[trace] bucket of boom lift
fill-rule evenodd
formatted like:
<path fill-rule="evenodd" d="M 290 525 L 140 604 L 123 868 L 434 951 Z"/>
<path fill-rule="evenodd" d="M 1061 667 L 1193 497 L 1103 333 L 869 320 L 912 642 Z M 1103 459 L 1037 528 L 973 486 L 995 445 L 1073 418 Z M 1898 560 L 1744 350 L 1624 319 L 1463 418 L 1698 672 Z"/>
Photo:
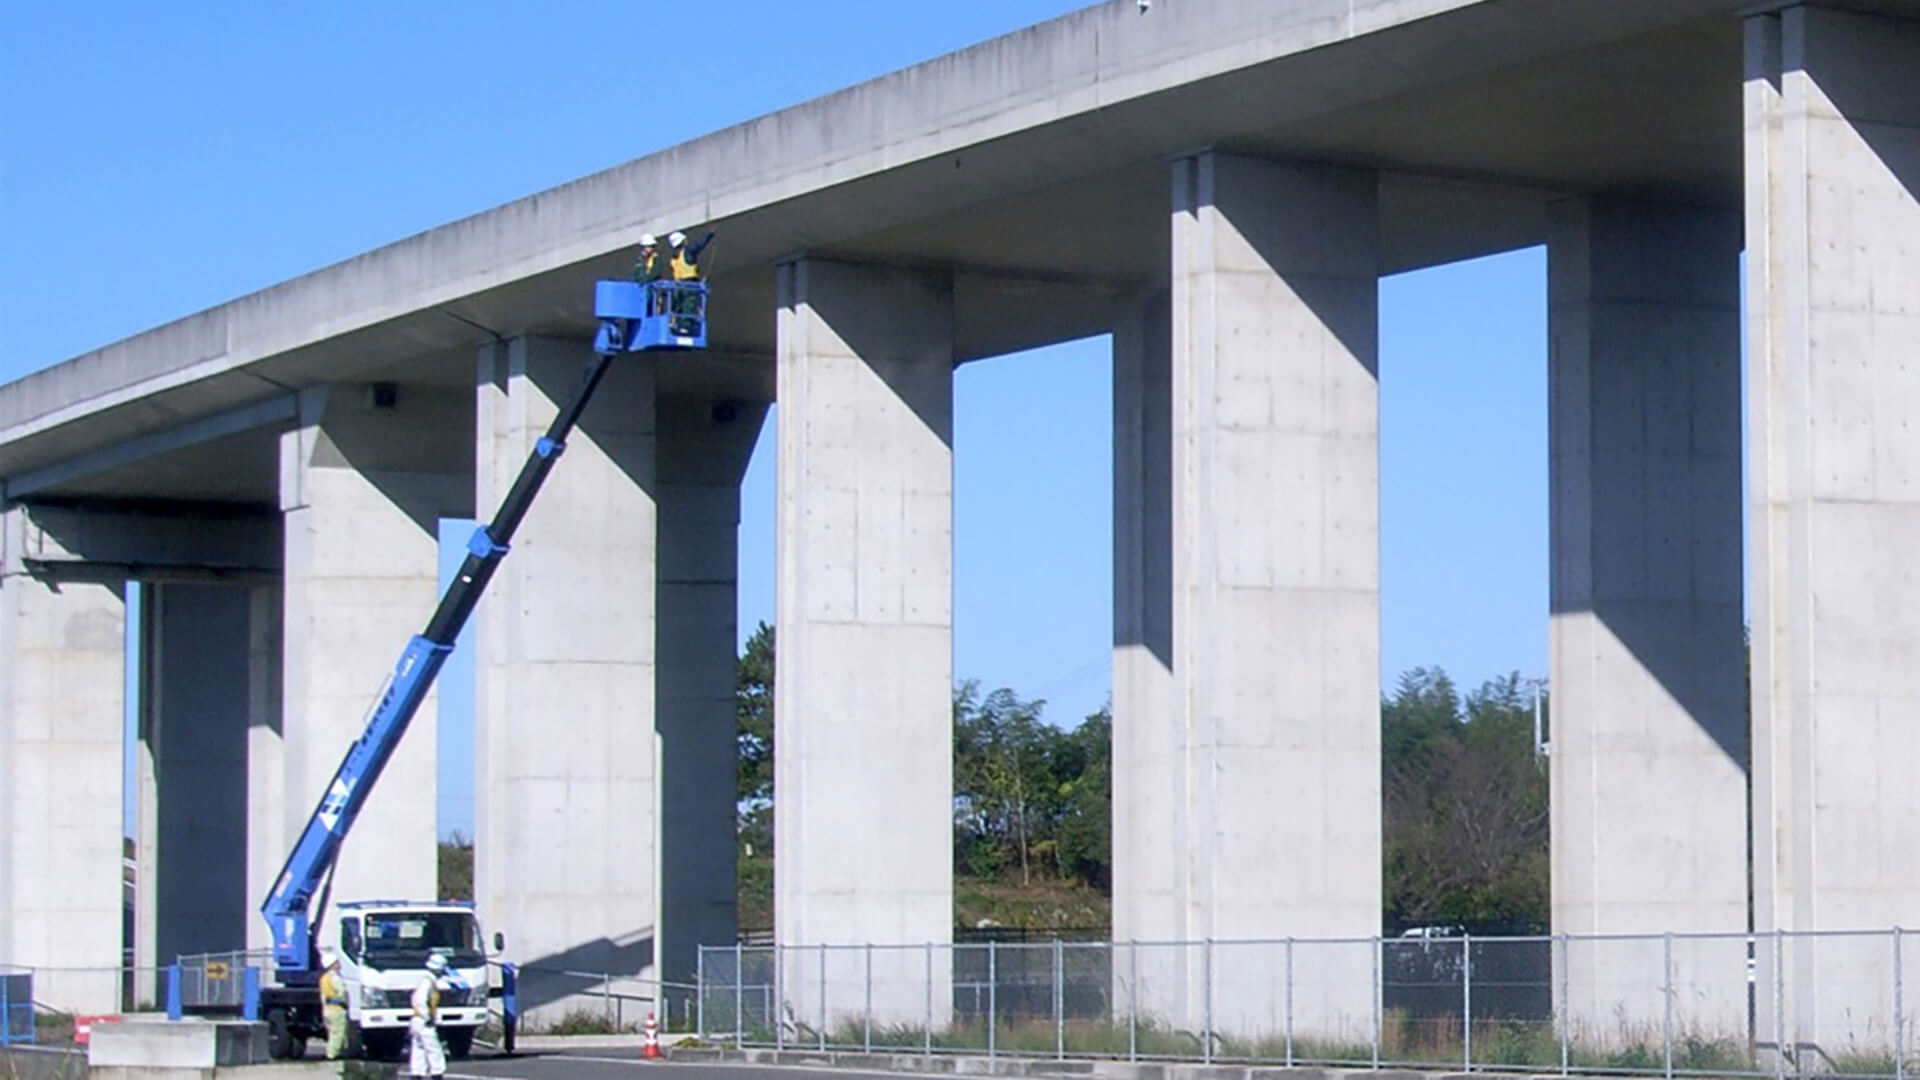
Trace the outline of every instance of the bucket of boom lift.
<path fill-rule="evenodd" d="M 705 349 L 707 342 L 707 285 L 699 281 L 658 281 L 643 283 L 625 280 L 601 280 L 595 283 L 595 315 L 600 321 L 595 341 L 595 350 L 605 356 L 624 352 Z"/>

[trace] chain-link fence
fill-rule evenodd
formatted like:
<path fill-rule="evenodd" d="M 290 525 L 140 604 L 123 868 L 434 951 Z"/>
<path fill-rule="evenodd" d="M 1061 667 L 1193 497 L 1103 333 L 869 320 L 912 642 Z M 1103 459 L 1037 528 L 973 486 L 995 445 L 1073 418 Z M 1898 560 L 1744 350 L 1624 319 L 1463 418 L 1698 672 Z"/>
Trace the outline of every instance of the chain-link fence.
<path fill-rule="evenodd" d="M 247 972 L 251 968 L 254 980 L 261 980 L 265 973 L 274 970 L 271 950 L 245 950 L 180 955 L 177 960 L 179 985 L 178 1002 L 186 1011 L 212 1011 L 241 1010 L 246 999 Z M 168 1000 L 163 990 L 161 1001 Z"/>
<path fill-rule="evenodd" d="M 697 1021 L 696 986 L 625 974 L 545 965 L 517 966 L 517 993 L 525 1033 L 588 1034 L 641 1032 L 647 1017 L 653 1015 L 659 1033 L 693 1032 Z"/>
<path fill-rule="evenodd" d="M 1031 1055 L 1546 1073 L 1590 1071 L 1651 1075 L 1838 1076 L 1920 1080 L 1920 995 L 1907 993 L 1907 973 L 1920 973 L 1920 932 L 1890 930 L 1867 933 L 1508 937 L 1429 936 L 1162 943 L 989 943 L 903 946 L 734 946 L 702 948 L 695 1025 L 701 1038 L 738 1045 L 835 1050 Z"/>

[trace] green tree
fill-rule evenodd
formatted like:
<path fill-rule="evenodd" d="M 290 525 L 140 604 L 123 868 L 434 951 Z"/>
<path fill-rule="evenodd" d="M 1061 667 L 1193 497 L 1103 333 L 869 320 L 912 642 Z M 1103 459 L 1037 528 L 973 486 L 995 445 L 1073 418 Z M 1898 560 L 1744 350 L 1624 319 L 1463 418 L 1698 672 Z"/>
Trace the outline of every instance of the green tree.
<path fill-rule="evenodd" d="M 1080 880 L 1109 896 L 1111 892 L 1111 711 L 1106 705 L 1099 712 L 1089 715 L 1069 738 L 1079 769 L 1066 783 L 1065 798 L 1068 808 L 1061 825 L 1059 848 L 1061 869 L 1067 876 Z"/>

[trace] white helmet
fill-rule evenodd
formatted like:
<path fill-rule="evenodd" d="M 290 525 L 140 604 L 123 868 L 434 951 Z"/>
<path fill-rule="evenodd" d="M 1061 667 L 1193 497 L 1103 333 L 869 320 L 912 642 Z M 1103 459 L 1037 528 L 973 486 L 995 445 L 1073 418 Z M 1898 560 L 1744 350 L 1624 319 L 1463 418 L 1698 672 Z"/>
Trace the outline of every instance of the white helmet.
<path fill-rule="evenodd" d="M 675 231 L 668 238 L 669 245 L 677 248 L 685 242 L 686 236 L 683 232 Z"/>
<path fill-rule="evenodd" d="M 447 960 L 442 954 L 434 953 L 427 958 L 425 966 L 427 970 L 437 974 L 443 972 L 447 969 Z"/>
<path fill-rule="evenodd" d="M 657 246 L 657 238 L 651 233 L 643 233 L 639 240 L 641 246 L 646 247 Z"/>

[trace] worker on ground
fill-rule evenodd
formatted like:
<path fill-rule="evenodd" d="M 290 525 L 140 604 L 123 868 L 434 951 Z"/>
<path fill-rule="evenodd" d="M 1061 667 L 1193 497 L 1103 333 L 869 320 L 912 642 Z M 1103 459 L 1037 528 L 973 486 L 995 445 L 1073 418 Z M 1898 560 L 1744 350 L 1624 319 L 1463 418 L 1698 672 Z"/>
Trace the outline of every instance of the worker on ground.
<path fill-rule="evenodd" d="M 440 981 L 448 966 L 444 955 L 435 953 L 428 956 L 425 964 L 426 973 L 411 995 L 411 1015 L 409 1023 L 410 1051 L 409 1074 L 418 1078 L 442 1078 L 446 1070 L 445 1049 L 436 1030 L 439 1018 Z"/>
<path fill-rule="evenodd" d="M 669 263 L 672 279 L 676 281 L 688 281 L 699 280 L 702 273 L 697 263 L 716 234 L 710 230 L 698 241 L 688 246 L 686 234 L 676 231 L 669 236 L 669 246 L 673 254 Z"/>
<path fill-rule="evenodd" d="M 326 1034 L 326 1056 L 328 1060 L 340 1060 L 345 1054 L 349 1021 L 347 988 L 340 974 L 340 961 L 332 949 L 323 949 L 321 953 L 323 968 L 319 983 Z"/>

